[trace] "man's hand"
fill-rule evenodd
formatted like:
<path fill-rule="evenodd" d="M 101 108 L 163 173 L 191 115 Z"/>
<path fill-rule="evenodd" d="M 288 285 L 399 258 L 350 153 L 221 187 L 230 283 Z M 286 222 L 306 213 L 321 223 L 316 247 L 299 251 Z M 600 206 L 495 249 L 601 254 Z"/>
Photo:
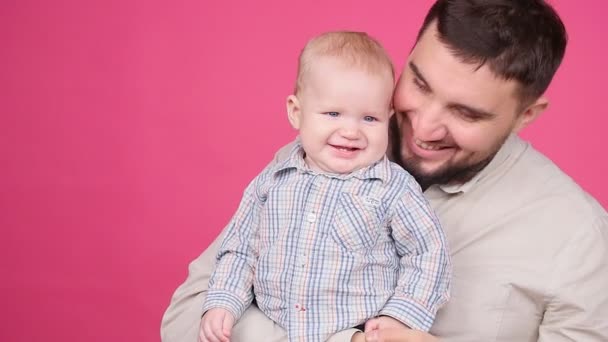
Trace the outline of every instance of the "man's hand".
<path fill-rule="evenodd" d="M 365 341 L 368 342 L 440 342 L 437 338 L 431 335 L 421 331 L 411 329 L 396 319 L 386 316 L 383 316 L 369 320 L 365 325 Z M 353 336 L 352 341 L 360 341 Z"/>
<path fill-rule="evenodd" d="M 199 336 L 199 342 L 227 342 L 230 340 L 231 332 L 235 320 L 232 314 L 227 310 L 220 308 L 214 308 L 206 312 L 203 316 L 201 322 Z"/>

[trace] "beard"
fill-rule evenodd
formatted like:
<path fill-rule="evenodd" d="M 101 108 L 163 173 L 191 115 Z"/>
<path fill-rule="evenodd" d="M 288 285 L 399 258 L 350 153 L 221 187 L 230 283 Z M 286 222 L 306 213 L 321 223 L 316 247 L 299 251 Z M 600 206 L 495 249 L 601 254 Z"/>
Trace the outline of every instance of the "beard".
<path fill-rule="evenodd" d="M 508 135 L 499 141 L 488 156 L 476 162 L 471 162 L 467 159 L 457 162 L 446 161 L 439 169 L 429 173 L 422 170 L 420 159 L 415 156 L 407 158 L 404 158 L 402 154 L 402 137 L 395 115 L 390 120 L 389 127 L 389 144 L 388 155 L 391 160 L 402 167 L 413 176 L 420 185 L 423 191 L 432 185 L 462 184 L 470 180 L 489 164 L 508 137 Z"/>

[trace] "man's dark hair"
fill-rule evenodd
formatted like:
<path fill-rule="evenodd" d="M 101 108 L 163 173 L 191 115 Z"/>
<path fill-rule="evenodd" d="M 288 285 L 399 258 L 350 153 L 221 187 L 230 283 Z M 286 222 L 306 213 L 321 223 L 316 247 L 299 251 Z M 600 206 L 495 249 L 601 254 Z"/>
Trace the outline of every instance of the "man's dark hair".
<path fill-rule="evenodd" d="M 481 66 L 486 65 L 498 76 L 507 80 L 516 80 L 521 84 L 519 96 L 522 105 L 526 106 L 535 100 L 545 92 L 563 58 L 567 42 L 567 35 L 564 25 L 555 10 L 543 0 L 438 0 L 430 9 L 418 34 L 418 40 L 431 23 L 436 22 L 440 41 L 452 50 L 453 54 L 464 62 Z"/>

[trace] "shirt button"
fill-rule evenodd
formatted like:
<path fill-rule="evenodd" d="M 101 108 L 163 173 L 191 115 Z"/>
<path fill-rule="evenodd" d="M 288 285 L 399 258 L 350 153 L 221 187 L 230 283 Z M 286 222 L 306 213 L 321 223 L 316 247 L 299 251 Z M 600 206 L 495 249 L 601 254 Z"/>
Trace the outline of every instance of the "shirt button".
<path fill-rule="evenodd" d="M 316 220 L 316 215 L 312 213 L 309 213 L 307 216 L 307 221 L 310 223 L 314 223 Z"/>

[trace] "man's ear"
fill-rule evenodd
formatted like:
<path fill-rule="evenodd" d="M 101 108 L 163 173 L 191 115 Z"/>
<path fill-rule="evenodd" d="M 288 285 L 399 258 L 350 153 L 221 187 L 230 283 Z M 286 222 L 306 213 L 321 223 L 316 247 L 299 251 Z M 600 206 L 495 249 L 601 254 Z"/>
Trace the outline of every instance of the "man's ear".
<path fill-rule="evenodd" d="M 541 96 L 534 102 L 524 109 L 524 111 L 520 113 L 516 123 L 513 129 L 513 132 L 516 133 L 526 127 L 536 119 L 547 108 L 549 103 L 547 97 Z"/>
<path fill-rule="evenodd" d="M 289 95 L 286 100 L 286 105 L 287 109 L 288 119 L 293 128 L 297 130 L 300 128 L 301 120 L 301 110 L 298 98 L 294 95 Z"/>

